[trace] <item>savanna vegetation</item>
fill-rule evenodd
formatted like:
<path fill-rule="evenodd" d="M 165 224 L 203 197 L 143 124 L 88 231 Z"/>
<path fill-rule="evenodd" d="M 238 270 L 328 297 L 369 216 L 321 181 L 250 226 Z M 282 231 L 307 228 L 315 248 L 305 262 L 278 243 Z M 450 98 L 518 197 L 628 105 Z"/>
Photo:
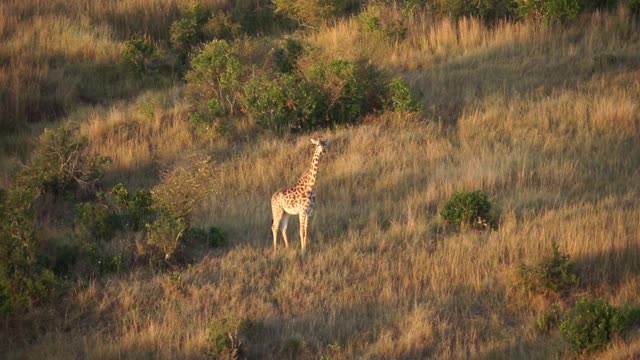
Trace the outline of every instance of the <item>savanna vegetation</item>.
<path fill-rule="evenodd" d="M 5 359 L 203 358 L 344 359 L 489 358 L 631 358 L 640 354 L 640 90 L 640 3 L 636 0 L 363 1 L 287 0 L 174 0 L 72 1 L 8 0 L 0 3 L 0 350 Z M 330 145 L 320 164 L 316 203 L 307 254 L 302 257 L 297 240 L 287 249 L 272 250 L 270 198 L 275 189 L 295 183 L 311 159 L 311 137 L 328 137 Z M 288 238 L 298 239 L 294 220 Z"/>

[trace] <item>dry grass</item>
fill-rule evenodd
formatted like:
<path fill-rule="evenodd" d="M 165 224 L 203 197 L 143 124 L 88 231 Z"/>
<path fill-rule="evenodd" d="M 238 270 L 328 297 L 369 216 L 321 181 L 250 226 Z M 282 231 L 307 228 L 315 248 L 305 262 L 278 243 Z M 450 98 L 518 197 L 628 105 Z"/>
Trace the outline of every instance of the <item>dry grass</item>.
<path fill-rule="evenodd" d="M 514 286 L 516 264 L 534 262 L 547 254 L 554 242 L 575 261 L 581 284 L 566 302 L 583 295 L 601 296 L 615 304 L 638 303 L 640 292 L 640 116 L 638 101 L 640 94 L 640 30 L 622 8 L 610 14 L 596 13 L 567 28 L 550 28 L 530 23 L 501 23 L 490 29 L 475 19 L 435 21 L 420 13 L 410 20 L 407 40 L 391 46 L 391 55 L 381 56 L 384 43 L 363 43 L 354 22 L 347 21 L 308 38 L 327 54 L 352 58 L 368 55 L 382 68 L 401 72 L 413 89 L 422 92 L 426 118 L 406 119 L 390 113 L 377 116 L 364 125 L 323 134 L 333 142 L 320 167 L 316 189 L 318 205 L 311 226 L 309 253 L 300 258 L 297 240 L 293 249 L 271 252 L 269 197 L 274 190 L 295 181 L 312 155 L 307 137 L 276 138 L 268 135 L 232 143 L 210 141 L 194 136 L 184 119 L 185 109 L 180 90 L 146 94 L 135 101 L 89 110 L 74 115 L 96 151 L 115 158 L 111 178 L 128 177 L 143 185 L 157 181 L 157 174 L 148 167 L 177 161 L 188 151 L 210 152 L 221 166 L 218 192 L 195 218 L 197 225 L 219 225 L 229 233 L 230 248 L 202 254 L 191 266 L 163 274 L 138 270 L 77 286 L 52 315 L 35 311 L 11 326 L 12 335 L 1 343 L 9 358 L 205 358 L 208 347 L 207 329 L 210 319 L 249 318 L 263 324 L 260 332 L 246 343 L 249 353 L 259 358 L 283 358 L 291 339 L 304 339 L 299 358 L 487 358 L 556 358 L 570 355 L 558 333 L 537 333 L 533 320 L 550 305 L 550 300 L 522 295 Z M 487 191 L 502 211 L 498 229 L 484 232 L 459 232 L 443 223 L 437 214 L 453 192 L 476 189 Z M 640 337 L 635 331 L 595 357 L 624 358 L 640 352 Z M 296 225 L 290 227 L 291 239 L 296 239 Z"/>

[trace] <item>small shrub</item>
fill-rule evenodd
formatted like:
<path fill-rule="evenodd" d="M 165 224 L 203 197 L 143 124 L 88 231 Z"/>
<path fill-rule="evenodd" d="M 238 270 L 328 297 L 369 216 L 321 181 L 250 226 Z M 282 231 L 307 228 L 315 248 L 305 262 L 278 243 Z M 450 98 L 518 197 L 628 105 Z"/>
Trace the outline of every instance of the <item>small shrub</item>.
<path fill-rule="evenodd" d="M 625 328 L 629 326 L 629 321 L 625 317 L 625 313 L 601 299 L 592 300 L 587 298 L 581 298 L 573 308 L 567 311 L 560 326 L 560 331 L 565 340 L 571 344 L 573 350 L 578 353 L 589 352 L 604 347 L 613 337 L 622 332 Z"/>
<path fill-rule="evenodd" d="M 492 215 L 493 205 L 489 200 L 487 194 L 477 190 L 470 192 L 456 192 L 446 204 L 440 214 L 444 219 L 451 223 L 459 224 L 463 227 L 470 226 L 474 228 L 488 228 L 494 221 L 494 216 Z"/>
<path fill-rule="evenodd" d="M 75 123 L 55 129 L 45 129 L 38 141 L 30 162 L 16 177 L 16 183 L 36 189 L 40 192 L 50 192 L 54 194 L 62 194 L 70 190 L 78 188 L 85 190 L 94 190 L 111 160 L 105 157 L 89 154 L 87 137 L 78 136 L 78 127 Z"/>
<path fill-rule="evenodd" d="M 388 95 L 390 102 L 390 108 L 395 111 L 402 112 L 418 112 L 422 110 L 421 105 L 408 87 L 404 84 L 400 78 L 396 77 L 389 82 L 388 89 Z"/>
<path fill-rule="evenodd" d="M 97 240 L 110 240 L 121 227 L 121 224 L 116 214 L 107 207 L 96 203 L 87 202 L 76 205 L 75 211 L 75 223 L 76 225 L 82 233 L 86 233 L 94 239 Z"/>
<path fill-rule="evenodd" d="M 216 39 L 231 40 L 239 36 L 241 31 L 241 25 L 233 21 L 232 18 L 223 12 L 219 11 L 211 16 L 203 27 L 203 31 L 204 37 L 208 40 Z"/>
<path fill-rule="evenodd" d="M 394 13 L 375 5 L 371 5 L 364 11 L 358 15 L 357 20 L 361 29 L 365 32 L 380 36 L 384 40 L 390 42 L 396 42 L 405 39 L 407 29 L 404 23 L 404 18 L 396 18 L 385 16 L 385 14 Z"/>
<path fill-rule="evenodd" d="M 220 320 L 212 320 L 209 324 L 208 338 L 210 345 L 210 355 L 211 355 L 217 358 L 228 358 L 235 359 L 242 358 L 245 352 L 241 334 L 240 322 L 228 319 L 222 319 Z"/>
<path fill-rule="evenodd" d="M 515 8 L 518 15 L 523 18 L 532 18 L 543 21 L 548 24 L 555 22 L 562 22 L 562 23 L 575 20 L 580 10 L 580 5 L 578 0 L 515 0 Z"/>
<path fill-rule="evenodd" d="M 569 255 L 561 253 L 557 244 L 552 244 L 552 254 L 543 258 L 537 265 L 529 266 L 523 264 L 519 266 L 518 273 L 522 286 L 528 291 L 541 294 L 556 293 L 562 292 L 571 289 L 577 285 L 578 279 L 573 270 L 573 263 L 569 261 Z"/>
<path fill-rule="evenodd" d="M 282 348 L 281 352 L 284 357 L 290 359 L 296 359 L 300 357 L 303 353 L 306 347 L 306 343 L 303 337 L 298 335 L 294 335 L 287 338 L 282 345 Z"/>
<path fill-rule="evenodd" d="M 274 59 L 275 63 L 276 71 L 283 73 L 290 73 L 294 70 L 296 62 L 301 55 L 302 55 L 304 50 L 303 45 L 300 41 L 293 39 L 287 39 L 284 47 L 280 47 L 275 50 L 274 55 Z"/>
<path fill-rule="evenodd" d="M 640 16 L 640 0 L 630 0 L 629 3 L 629 9 L 632 15 L 637 17 Z"/>
<path fill-rule="evenodd" d="M 198 114 L 197 118 L 203 119 L 212 124 L 219 118 L 236 113 L 240 110 L 239 101 L 242 95 L 242 86 L 245 76 L 243 68 L 238 57 L 233 52 L 229 42 L 222 40 L 215 40 L 205 45 L 202 49 L 191 61 L 191 70 L 186 73 L 187 87 L 187 95 L 194 106 L 194 112 Z"/>
<path fill-rule="evenodd" d="M 227 241 L 226 233 L 221 229 L 217 227 L 210 227 L 207 236 L 207 241 L 210 246 L 214 248 L 221 247 L 225 245 L 226 245 Z"/>
<path fill-rule="evenodd" d="M 152 57 L 155 50 L 153 44 L 147 40 L 141 37 L 139 37 L 127 41 L 125 44 L 125 48 L 123 54 L 124 61 L 130 65 L 134 70 L 140 73 L 146 73 Z"/>
<path fill-rule="evenodd" d="M 182 18 L 175 21 L 171 24 L 170 31 L 170 39 L 173 47 L 177 49 L 179 53 L 184 59 L 190 50 L 194 46 L 203 42 L 206 38 L 204 28 L 206 24 L 211 16 L 211 12 L 199 2 L 193 2 L 187 7 L 181 10 Z"/>
<path fill-rule="evenodd" d="M 562 313 L 555 303 L 549 310 L 543 312 L 536 320 L 535 325 L 538 330 L 543 333 L 547 333 L 556 328 L 560 322 L 562 318 Z"/>
<path fill-rule="evenodd" d="M 261 77 L 250 80 L 245 87 L 245 97 L 248 111 L 256 118 L 258 124 L 263 127 L 279 133 L 286 131 L 311 129 L 317 126 L 321 121 L 325 112 L 325 99 L 318 89 L 312 84 L 307 83 L 292 75 L 283 74 L 272 79 Z"/>
<path fill-rule="evenodd" d="M 275 12 L 288 18 L 304 26 L 311 27 L 318 27 L 328 19 L 333 18 L 336 14 L 337 8 L 333 1 L 329 0 L 272 0 L 273 4 L 275 8 Z"/>
<path fill-rule="evenodd" d="M 150 191 L 142 189 L 139 190 L 132 196 L 123 184 L 119 183 L 113 187 L 109 194 L 106 195 L 106 200 L 112 208 L 114 213 L 118 215 L 118 220 L 121 226 L 132 231 L 138 231 L 144 228 L 144 224 L 153 218 L 154 214 L 152 196 Z"/>
<path fill-rule="evenodd" d="M 383 76 L 372 66 L 341 59 L 334 59 L 327 63 L 321 62 L 311 65 L 309 79 L 318 86 L 326 101 L 325 127 L 332 125 L 358 123 L 364 115 L 381 108 L 383 90 L 380 81 Z M 326 120 L 332 122 L 327 125 Z"/>
<path fill-rule="evenodd" d="M 152 260 L 170 260 L 177 251 L 181 245 L 181 239 L 188 227 L 188 222 L 185 218 L 173 215 L 168 209 L 159 209 L 155 220 L 146 224 L 147 236 L 146 250 L 148 255 L 152 257 Z"/>

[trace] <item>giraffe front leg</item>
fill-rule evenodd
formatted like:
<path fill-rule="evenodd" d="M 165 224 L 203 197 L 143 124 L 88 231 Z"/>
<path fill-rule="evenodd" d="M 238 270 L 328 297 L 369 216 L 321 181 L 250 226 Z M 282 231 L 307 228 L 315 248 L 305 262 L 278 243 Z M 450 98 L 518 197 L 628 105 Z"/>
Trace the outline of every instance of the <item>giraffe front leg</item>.
<path fill-rule="evenodd" d="M 278 230 L 280 226 L 282 215 L 281 211 L 280 213 L 279 213 L 274 210 L 273 212 L 272 229 L 273 240 L 273 244 L 274 252 L 277 248 L 277 242 Z"/>
<path fill-rule="evenodd" d="M 302 252 L 304 254 L 306 250 L 307 234 L 307 232 L 308 218 L 306 213 L 302 212 L 299 217 L 300 227 L 300 237 Z"/>

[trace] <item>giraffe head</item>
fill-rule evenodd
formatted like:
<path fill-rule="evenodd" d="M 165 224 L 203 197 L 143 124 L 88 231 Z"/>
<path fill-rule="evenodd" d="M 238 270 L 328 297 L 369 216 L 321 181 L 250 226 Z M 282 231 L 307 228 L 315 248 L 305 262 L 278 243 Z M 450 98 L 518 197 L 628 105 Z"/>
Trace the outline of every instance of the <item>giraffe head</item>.
<path fill-rule="evenodd" d="M 311 141 L 316 147 L 317 151 L 319 151 L 319 154 L 325 153 L 328 145 L 328 139 L 314 138 L 312 138 Z"/>

